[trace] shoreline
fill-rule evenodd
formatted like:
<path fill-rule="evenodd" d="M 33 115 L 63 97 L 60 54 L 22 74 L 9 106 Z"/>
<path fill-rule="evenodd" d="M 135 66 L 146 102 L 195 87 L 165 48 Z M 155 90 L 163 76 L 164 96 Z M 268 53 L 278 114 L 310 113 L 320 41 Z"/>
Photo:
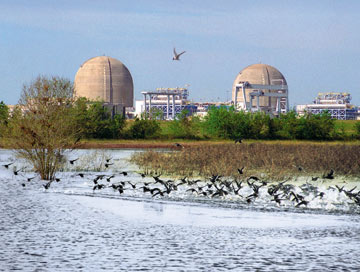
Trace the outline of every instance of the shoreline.
<path fill-rule="evenodd" d="M 174 144 L 179 143 L 184 147 L 189 147 L 209 145 L 234 144 L 234 140 L 218 140 L 214 139 L 206 140 L 194 140 L 180 139 L 150 140 L 94 140 L 90 139 L 81 141 L 74 149 L 152 149 L 161 148 L 177 150 L 182 150 Z M 348 141 L 318 141 L 296 140 L 261 140 L 245 139 L 242 144 L 262 143 L 271 145 L 275 144 L 284 145 L 330 145 L 360 145 L 360 140 Z M 5 144 L 0 138 L 0 149 L 13 149 Z"/>

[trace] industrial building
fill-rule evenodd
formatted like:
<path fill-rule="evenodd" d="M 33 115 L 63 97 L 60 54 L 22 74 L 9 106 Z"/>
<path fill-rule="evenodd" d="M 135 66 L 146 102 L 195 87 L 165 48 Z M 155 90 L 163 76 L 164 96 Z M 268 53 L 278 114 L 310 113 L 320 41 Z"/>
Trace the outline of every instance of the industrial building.
<path fill-rule="evenodd" d="M 189 93 L 187 88 L 158 88 L 154 91 L 146 91 L 140 92 L 144 95 L 144 99 L 140 101 L 136 101 L 136 110 L 135 114 L 139 116 L 144 113 L 151 117 L 151 114 L 156 111 L 162 113 L 162 119 L 168 120 L 173 119 L 180 113 L 184 110 L 187 110 L 189 115 L 193 114 L 197 109 L 196 105 L 190 104 L 188 99 Z"/>
<path fill-rule="evenodd" d="M 253 64 L 243 69 L 236 77 L 233 84 L 232 93 L 232 101 L 236 109 L 248 111 L 261 111 L 276 116 L 281 113 L 285 113 L 289 110 L 288 92 L 288 88 L 286 80 L 282 73 L 272 66 L 265 64 Z"/>
<path fill-rule="evenodd" d="M 95 101 L 100 101 L 104 102 L 104 106 L 110 109 L 114 115 L 116 113 L 125 114 L 125 107 L 132 107 L 133 105 L 134 90 L 132 77 L 129 71 L 125 65 L 117 59 L 106 56 L 98 56 L 85 61 L 80 67 L 76 74 L 74 87 L 76 97 L 85 97 L 90 100 Z"/>
<path fill-rule="evenodd" d="M 325 111 L 330 112 L 332 119 L 347 120 L 355 120 L 359 118 L 359 109 L 355 106 L 350 103 L 351 99 L 351 94 L 344 92 L 326 92 L 322 93 L 318 93 L 318 95 L 313 102 L 313 104 L 297 105 L 296 110 L 299 115 L 304 115 L 305 112 L 315 114 L 319 114 Z"/>

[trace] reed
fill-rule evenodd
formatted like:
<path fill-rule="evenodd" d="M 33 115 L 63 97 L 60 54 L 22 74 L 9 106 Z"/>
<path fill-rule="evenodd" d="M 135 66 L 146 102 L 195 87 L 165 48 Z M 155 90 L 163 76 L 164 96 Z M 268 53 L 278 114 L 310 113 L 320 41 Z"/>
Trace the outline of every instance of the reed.
<path fill-rule="evenodd" d="M 250 143 L 235 144 L 231 143 L 188 146 L 180 151 L 164 152 L 149 151 L 135 154 L 130 160 L 137 164 L 146 172 L 151 173 L 174 175 L 199 176 L 207 176 L 215 174 L 239 178 L 238 168 L 245 167 L 243 177 L 260 174 L 273 179 L 282 179 L 291 176 L 301 176 L 312 175 L 321 176 L 332 168 L 337 175 L 354 176 L 360 176 L 360 162 L 359 158 L 360 150 L 360 145 L 301 143 L 303 144 L 291 143 L 284 144 L 280 143 L 272 143 L 254 142 Z"/>

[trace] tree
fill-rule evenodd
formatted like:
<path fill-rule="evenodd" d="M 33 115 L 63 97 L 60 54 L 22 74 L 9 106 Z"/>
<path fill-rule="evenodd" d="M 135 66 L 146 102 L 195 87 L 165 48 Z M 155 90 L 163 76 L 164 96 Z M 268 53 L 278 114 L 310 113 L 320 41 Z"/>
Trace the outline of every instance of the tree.
<path fill-rule="evenodd" d="M 128 138 L 137 139 L 144 139 L 156 137 L 159 133 L 160 131 L 160 127 L 159 122 L 153 119 L 141 118 L 142 119 L 136 118 L 135 120 L 131 125 L 127 132 L 127 136 Z"/>
<path fill-rule="evenodd" d="M 39 76 L 29 84 L 23 86 L 22 94 L 17 107 L 10 118 L 4 135 L 7 141 L 14 150 L 17 157 L 24 159 L 33 165 L 35 171 L 45 180 L 53 180 L 57 171 L 60 169 L 64 162 L 64 154 L 67 149 L 72 149 L 78 141 L 79 131 L 76 126 L 76 122 L 72 113 L 73 100 L 73 85 L 69 80 L 58 77 L 51 77 Z"/>
<path fill-rule="evenodd" d="M 1 133 L 5 128 L 5 126 L 7 126 L 9 115 L 9 110 L 6 104 L 2 101 L 0 103 L 0 135 L 1 137 Z"/>
<path fill-rule="evenodd" d="M 75 101 L 73 109 L 75 119 L 78 127 L 81 128 L 81 133 L 84 138 L 98 138 L 102 139 L 105 138 L 110 139 L 119 138 L 123 129 L 125 125 L 125 120 L 124 116 L 117 114 L 112 117 L 109 110 L 105 107 L 104 107 L 102 102 L 91 102 L 84 98 L 80 98 Z"/>

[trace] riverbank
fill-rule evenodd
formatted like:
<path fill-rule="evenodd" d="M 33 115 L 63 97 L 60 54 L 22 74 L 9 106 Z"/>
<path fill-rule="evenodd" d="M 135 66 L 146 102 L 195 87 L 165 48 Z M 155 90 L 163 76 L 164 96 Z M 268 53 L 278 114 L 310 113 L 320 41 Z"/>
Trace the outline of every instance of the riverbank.
<path fill-rule="evenodd" d="M 166 140 L 168 139 L 152 140 L 125 140 L 121 139 L 117 140 L 101 140 L 92 139 L 88 140 L 82 140 L 77 148 L 80 149 L 124 149 L 122 148 L 130 149 L 153 149 L 157 148 L 176 149 L 180 148 L 175 144 L 179 143 L 184 147 L 192 147 L 196 146 L 213 145 L 232 144 L 235 142 L 232 140 L 196 140 L 176 139 Z M 288 144 L 305 145 L 330 145 L 330 146 L 342 144 L 345 145 L 356 145 L 360 146 L 360 140 L 352 141 L 310 141 L 288 140 L 243 140 L 243 142 L 248 144 L 253 143 L 275 144 L 290 145 Z"/>
<path fill-rule="evenodd" d="M 210 145 L 233 144 L 234 140 L 219 140 L 217 139 L 201 140 L 173 139 L 157 139 L 137 140 L 115 139 L 84 139 L 78 143 L 75 149 L 154 149 L 158 148 L 173 149 L 180 149 L 175 143 L 180 143 L 183 147 L 188 147 Z M 260 140 L 246 139 L 242 142 L 247 144 L 256 143 L 290 145 L 296 144 L 297 145 L 327 145 L 331 146 L 336 145 L 343 145 L 360 146 L 360 140 L 344 141 L 317 141 L 295 140 Z M 4 140 L 0 138 L 0 148 L 7 149 L 12 149 Z"/>

